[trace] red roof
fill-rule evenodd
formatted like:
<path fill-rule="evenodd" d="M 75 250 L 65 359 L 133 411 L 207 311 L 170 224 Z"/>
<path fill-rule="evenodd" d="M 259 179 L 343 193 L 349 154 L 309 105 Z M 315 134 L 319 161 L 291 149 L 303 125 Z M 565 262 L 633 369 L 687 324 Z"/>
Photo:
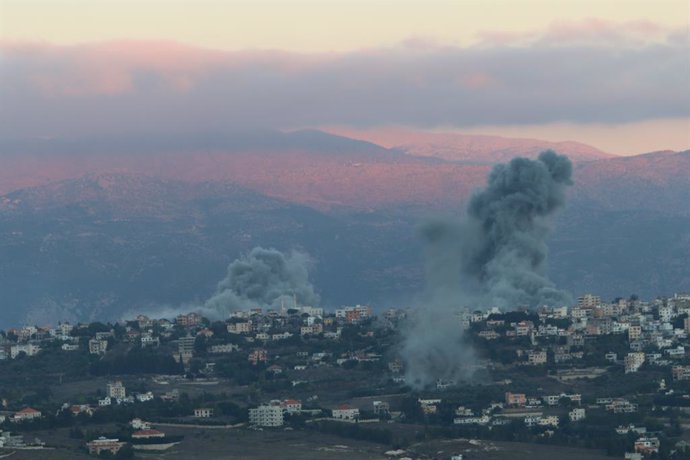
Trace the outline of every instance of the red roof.
<path fill-rule="evenodd" d="M 347 404 L 342 404 L 339 406 L 339 410 L 349 410 L 352 408 Z"/>
<path fill-rule="evenodd" d="M 298 400 L 290 399 L 286 400 L 283 402 L 287 405 L 301 404 L 302 403 Z"/>
<path fill-rule="evenodd" d="M 17 414 L 36 414 L 41 412 L 39 411 L 29 407 L 27 407 L 17 412 Z"/>
<path fill-rule="evenodd" d="M 149 429 L 147 430 L 141 430 L 136 432 L 132 434 L 132 438 L 138 438 L 159 437 L 163 437 L 166 435 L 162 432 L 154 429 Z"/>

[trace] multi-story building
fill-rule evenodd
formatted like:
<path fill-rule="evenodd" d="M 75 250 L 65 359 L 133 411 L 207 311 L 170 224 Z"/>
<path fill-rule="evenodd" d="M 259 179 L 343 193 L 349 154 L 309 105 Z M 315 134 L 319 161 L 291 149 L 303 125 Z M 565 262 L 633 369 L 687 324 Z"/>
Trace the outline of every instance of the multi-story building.
<path fill-rule="evenodd" d="M 188 314 L 182 314 L 178 315 L 175 319 L 176 324 L 186 327 L 195 326 L 201 323 L 202 317 L 197 313 L 193 312 Z"/>
<path fill-rule="evenodd" d="M 601 297 L 591 294 L 586 294 L 577 299 L 577 306 L 580 308 L 591 309 L 601 304 Z"/>
<path fill-rule="evenodd" d="M 336 310 L 335 314 L 336 318 L 343 318 L 349 324 L 356 323 L 373 316 L 373 310 L 367 306 L 357 305 L 352 307 L 346 307 Z"/>
<path fill-rule="evenodd" d="M 252 323 L 248 321 L 243 321 L 241 322 L 236 322 L 228 324 L 227 327 L 228 332 L 234 334 L 239 334 L 250 333 L 252 330 Z"/>
<path fill-rule="evenodd" d="M 690 380 L 690 364 L 685 366 L 674 366 L 672 369 L 672 373 L 673 379 L 677 381 L 684 380 Z"/>
<path fill-rule="evenodd" d="M 575 408 L 568 413 L 568 414 L 570 421 L 575 422 L 585 419 L 586 415 L 586 412 L 584 408 Z"/>
<path fill-rule="evenodd" d="M 248 356 L 248 360 L 254 365 L 256 365 L 260 362 L 267 362 L 268 358 L 268 353 L 266 349 L 261 348 L 257 348 L 250 352 Z"/>
<path fill-rule="evenodd" d="M 546 364 L 547 360 L 547 355 L 546 351 L 539 351 L 531 350 L 527 352 L 528 358 L 528 365 L 541 365 Z"/>
<path fill-rule="evenodd" d="M 106 352 L 108 345 L 108 341 L 103 339 L 94 339 L 89 339 L 89 354 L 103 354 Z"/>
<path fill-rule="evenodd" d="M 645 360 L 645 353 L 641 352 L 631 352 L 633 353 L 628 353 L 624 359 L 625 373 L 630 373 L 637 372 L 640 367 L 641 367 Z"/>
<path fill-rule="evenodd" d="M 284 408 L 279 404 L 270 404 L 266 405 L 262 405 L 256 408 L 249 409 L 249 424 L 264 427 L 278 427 L 283 425 L 284 421 Z"/>
<path fill-rule="evenodd" d="M 107 395 L 111 398 L 118 400 L 123 400 L 126 396 L 126 391 L 125 387 L 121 381 L 116 381 L 107 384 Z"/>
<path fill-rule="evenodd" d="M 639 325 L 630 325 L 628 329 L 628 338 L 629 342 L 633 342 L 638 340 L 641 338 L 642 334 L 642 327 Z"/>

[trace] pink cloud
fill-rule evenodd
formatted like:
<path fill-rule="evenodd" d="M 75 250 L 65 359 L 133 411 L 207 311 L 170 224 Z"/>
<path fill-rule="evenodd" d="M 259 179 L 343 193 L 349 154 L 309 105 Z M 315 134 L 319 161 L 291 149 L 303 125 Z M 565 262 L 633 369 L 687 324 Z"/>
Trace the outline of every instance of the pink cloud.
<path fill-rule="evenodd" d="M 69 46 L 56 46 L 44 43 L 1 42 L 0 47 L 1 52 L 8 56 L 24 58 L 27 62 L 38 63 L 30 71 L 29 80 L 46 96 L 74 96 L 94 94 L 109 95 L 121 94 L 135 89 L 136 74 L 149 71 L 163 81 L 166 88 L 182 92 L 192 90 L 200 79 L 217 69 L 239 69 L 251 67 L 269 67 L 280 74 L 294 75 L 310 71 L 338 58 L 339 54 L 301 54 L 272 50 L 228 52 L 194 47 L 167 41 L 144 41 L 124 40 Z"/>

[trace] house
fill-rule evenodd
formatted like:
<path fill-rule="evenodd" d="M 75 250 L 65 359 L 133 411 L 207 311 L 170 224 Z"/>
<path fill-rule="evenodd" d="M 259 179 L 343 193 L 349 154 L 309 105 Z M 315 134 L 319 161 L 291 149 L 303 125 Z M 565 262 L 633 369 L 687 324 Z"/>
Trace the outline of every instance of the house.
<path fill-rule="evenodd" d="M 213 331 L 207 328 L 203 328 L 197 332 L 197 336 L 202 336 L 208 338 L 209 338 L 213 337 L 214 333 Z"/>
<path fill-rule="evenodd" d="M 142 334 L 140 340 L 142 348 L 144 348 L 148 346 L 156 346 L 160 345 L 160 341 L 158 337 L 154 337 L 151 333 L 144 333 L 146 334 Z"/>
<path fill-rule="evenodd" d="M 201 418 L 209 418 L 213 416 L 213 409 L 207 408 L 196 408 L 198 409 L 194 409 L 194 417 Z"/>
<path fill-rule="evenodd" d="M 336 409 L 332 409 L 332 417 L 336 419 L 345 420 L 355 420 L 359 418 L 359 409 L 355 408 L 351 408 L 348 404 L 342 404 Z"/>
<path fill-rule="evenodd" d="M 300 413 L 302 409 L 302 405 L 301 401 L 292 399 L 283 400 L 280 404 L 280 406 L 284 411 L 284 412 L 289 414 Z"/>
<path fill-rule="evenodd" d="M 117 454 L 120 449 L 126 444 L 120 441 L 117 438 L 109 439 L 102 436 L 97 439 L 86 443 L 87 449 L 88 447 L 89 454 L 94 455 L 100 456 L 102 452 L 109 452 L 113 455 Z"/>
<path fill-rule="evenodd" d="M 530 321 L 521 321 L 515 325 L 515 332 L 517 336 L 525 336 L 529 335 L 530 331 L 534 328 L 534 324 Z"/>
<path fill-rule="evenodd" d="M 300 335 L 304 336 L 307 335 L 314 335 L 321 334 L 323 331 L 323 324 L 319 323 L 315 323 L 311 325 L 301 326 L 300 331 Z"/>
<path fill-rule="evenodd" d="M 277 375 L 282 374 L 283 370 L 282 367 L 276 364 L 272 365 L 267 368 L 267 372 L 269 372 L 273 374 L 273 375 Z"/>
<path fill-rule="evenodd" d="M 541 426 L 548 426 L 557 427 L 559 423 L 559 417 L 555 415 L 550 415 L 552 416 L 539 417 L 537 424 Z"/>
<path fill-rule="evenodd" d="M 546 351 L 537 351 L 531 350 L 527 352 L 528 358 L 528 364 L 533 366 L 546 364 L 547 360 L 547 355 Z"/>
<path fill-rule="evenodd" d="M 569 399 L 571 402 L 579 404 L 581 403 L 581 394 L 568 394 L 562 393 L 558 395 L 550 395 L 542 397 L 543 402 L 547 405 L 551 406 L 555 406 L 559 404 L 561 399 L 564 398 Z"/>
<path fill-rule="evenodd" d="M 487 425 L 490 421 L 490 417 L 487 415 L 481 415 L 483 416 L 459 417 L 454 419 L 454 424 L 463 425 Z"/>
<path fill-rule="evenodd" d="M 10 348 L 10 356 L 12 360 L 18 357 L 20 353 L 24 353 L 28 356 L 33 356 L 40 352 L 41 348 L 34 344 L 29 343 L 13 345 Z"/>
<path fill-rule="evenodd" d="M 41 412 L 33 408 L 27 407 L 15 413 L 13 417 L 13 422 L 21 422 L 36 419 L 42 416 Z"/>
<path fill-rule="evenodd" d="M 75 416 L 84 413 L 90 416 L 93 415 L 93 409 L 88 405 L 72 405 L 69 409 L 70 413 Z"/>
<path fill-rule="evenodd" d="M 643 454 L 635 452 L 635 453 L 630 452 L 626 452 L 624 456 L 624 459 L 627 460 L 643 460 Z"/>
<path fill-rule="evenodd" d="M 616 428 L 616 433 L 620 435 L 624 435 L 633 432 L 639 434 L 645 434 L 647 431 L 646 427 L 636 427 L 635 425 L 631 424 L 627 426 L 624 426 L 621 425 Z"/>
<path fill-rule="evenodd" d="M 213 354 L 230 353 L 234 351 L 238 351 L 239 350 L 239 346 L 234 344 L 222 344 L 220 345 L 212 345 L 208 350 L 208 352 Z"/>
<path fill-rule="evenodd" d="M 379 415 L 385 415 L 389 413 L 390 411 L 390 406 L 388 402 L 382 401 L 373 401 L 373 410 L 374 414 Z"/>
<path fill-rule="evenodd" d="M 279 404 L 265 404 L 267 405 L 262 405 L 256 408 L 249 409 L 249 423 L 252 425 L 266 427 L 275 427 L 282 426 L 284 422 L 284 408 Z"/>
<path fill-rule="evenodd" d="M 99 401 L 98 402 L 99 407 L 103 407 L 112 405 L 112 400 L 110 397 L 106 397 L 102 399 L 97 400 Z"/>
<path fill-rule="evenodd" d="M 571 422 L 576 422 L 585 419 L 586 415 L 585 409 L 583 408 L 576 408 L 574 409 L 568 413 L 569 418 Z"/>
<path fill-rule="evenodd" d="M 637 411 L 639 405 L 629 402 L 627 399 L 619 398 L 614 400 L 609 404 L 605 406 L 607 410 L 611 411 L 614 413 L 633 413 Z"/>
<path fill-rule="evenodd" d="M 130 425 L 133 429 L 138 430 L 147 430 L 151 428 L 151 427 L 150 423 L 146 422 L 139 418 L 135 418 L 130 421 Z"/>
<path fill-rule="evenodd" d="M 353 307 L 346 307 L 336 310 L 335 313 L 336 318 L 340 318 L 345 319 L 346 323 L 350 324 L 354 324 L 373 316 L 373 310 L 367 306 L 358 305 Z"/>
<path fill-rule="evenodd" d="M 657 437 L 649 437 L 643 436 L 638 439 L 634 444 L 634 448 L 635 452 L 645 454 L 659 453 L 660 442 Z"/>
<path fill-rule="evenodd" d="M 418 403 L 420 404 L 420 407 L 425 414 L 435 414 L 438 409 L 437 405 L 441 403 L 442 399 L 418 399 Z"/>
<path fill-rule="evenodd" d="M 254 365 L 256 365 L 260 362 L 266 362 L 268 359 L 268 353 L 266 349 L 258 348 L 250 352 L 248 356 L 248 360 Z"/>
<path fill-rule="evenodd" d="M 690 380 L 690 364 L 685 366 L 672 366 L 672 375 L 674 380 L 679 381 L 686 380 Z"/>
<path fill-rule="evenodd" d="M 146 402 L 150 401 L 154 399 L 154 397 L 153 393 L 149 391 L 150 392 L 143 393 L 139 393 L 136 395 L 136 399 L 140 402 Z"/>
<path fill-rule="evenodd" d="M 506 405 L 511 406 L 525 406 L 527 401 L 526 395 L 524 394 L 507 392 L 505 395 L 505 399 Z"/>

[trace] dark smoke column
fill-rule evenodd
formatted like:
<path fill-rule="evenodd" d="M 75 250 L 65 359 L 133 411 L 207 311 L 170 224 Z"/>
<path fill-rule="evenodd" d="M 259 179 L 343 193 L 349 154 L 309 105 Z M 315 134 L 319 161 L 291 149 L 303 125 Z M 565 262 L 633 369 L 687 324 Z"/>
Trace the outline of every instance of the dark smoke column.
<path fill-rule="evenodd" d="M 278 308 L 282 305 L 292 306 L 295 300 L 303 305 L 318 305 L 319 297 L 309 279 L 310 260 L 307 254 L 297 251 L 286 253 L 273 249 L 255 247 L 247 254 L 233 261 L 228 267 L 227 276 L 218 284 L 216 292 L 204 305 L 202 312 L 211 318 L 226 318 L 228 313 L 236 309 L 246 309 L 256 307 L 265 307 Z"/>
<path fill-rule="evenodd" d="M 480 295 L 493 306 L 505 307 L 549 305 L 553 306 L 571 302 L 571 297 L 567 293 L 559 290 L 545 276 L 547 249 L 545 240 L 549 230 L 547 218 L 565 204 L 565 188 L 572 184 L 572 165 L 569 159 L 552 151 L 545 151 L 535 160 L 516 158 L 509 163 L 495 166 L 488 179 L 487 188 L 473 196 L 468 207 L 468 239 L 470 243 L 463 258 L 462 276 L 469 278 L 470 284 L 481 289 Z"/>
<path fill-rule="evenodd" d="M 537 307 L 541 305 L 560 306 L 571 302 L 571 295 L 558 289 L 545 275 L 547 251 L 545 239 L 549 231 L 549 218 L 564 205 L 566 188 L 571 185 L 572 165 L 567 157 L 546 150 L 535 160 L 516 158 L 509 163 L 495 166 L 489 176 L 487 186 L 472 197 L 463 220 L 459 222 L 446 221 L 429 223 L 421 231 L 426 240 L 428 291 L 423 307 L 419 308 L 411 319 L 400 351 L 406 366 L 406 381 L 415 388 L 423 388 L 433 384 L 439 379 L 456 381 L 471 376 L 474 351 L 465 343 L 458 316 L 462 308 L 481 309 L 496 307 L 511 309 L 521 306 Z"/>

